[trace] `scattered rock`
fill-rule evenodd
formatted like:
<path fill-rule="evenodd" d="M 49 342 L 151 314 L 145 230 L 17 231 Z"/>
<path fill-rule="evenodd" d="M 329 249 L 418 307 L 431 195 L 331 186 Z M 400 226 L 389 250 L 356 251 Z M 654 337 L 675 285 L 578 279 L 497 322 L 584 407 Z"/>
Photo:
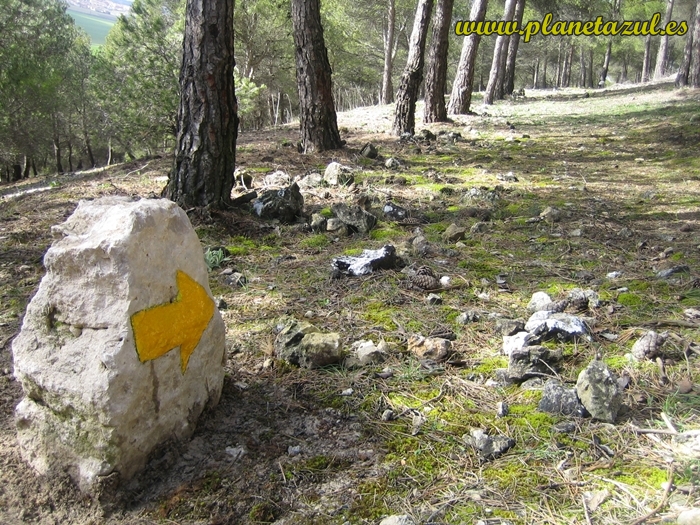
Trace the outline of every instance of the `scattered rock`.
<path fill-rule="evenodd" d="M 443 232 L 442 237 L 443 241 L 447 243 L 454 243 L 461 240 L 465 238 L 467 230 L 466 228 L 458 226 L 454 223 L 453 223 Z"/>
<path fill-rule="evenodd" d="M 297 181 L 298 186 L 303 190 L 317 187 L 321 185 L 323 181 L 323 175 L 318 172 L 311 172 L 301 179 Z"/>
<path fill-rule="evenodd" d="M 549 338 L 556 337 L 563 340 L 569 340 L 576 337 L 588 337 L 588 329 L 584 322 L 578 317 L 564 313 L 554 313 L 547 311 L 540 311 L 534 313 L 530 318 L 525 325 L 525 330 L 537 336 L 544 338 Z"/>
<path fill-rule="evenodd" d="M 656 275 L 659 279 L 667 278 L 677 273 L 685 273 L 690 272 L 690 267 L 687 265 L 677 265 L 670 268 L 658 271 Z"/>
<path fill-rule="evenodd" d="M 443 301 L 441 296 L 437 294 L 433 293 L 430 293 L 426 298 L 426 302 L 431 305 L 438 305 L 442 304 Z"/>
<path fill-rule="evenodd" d="M 560 221 L 562 217 L 562 211 L 555 207 L 548 206 L 541 212 L 539 216 L 544 220 L 548 222 L 554 223 Z"/>
<path fill-rule="evenodd" d="M 672 437 L 672 446 L 675 453 L 679 455 L 696 459 L 700 459 L 700 430 L 696 429 L 686 431 Z"/>
<path fill-rule="evenodd" d="M 471 234 L 478 234 L 485 233 L 489 230 L 489 226 L 488 223 L 479 221 L 481 222 L 477 222 L 471 226 L 470 231 Z"/>
<path fill-rule="evenodd" d="M 509 319 L 501 318 L 496 321 L 495 330 L 497 333 L 503 336 L 511 336 L 515 334 L 524 330 L 524 321 L 520 319 Z"/>
<path fill-rule="evenodd" d="M 323 179 L 329 186 L 342 186 L 351 184 L 354 180 L 352 174 L 352 170 L 350 167 L 344 166 L 337 162 L 331 162 L 326 168 Z"/>
<path fill-rule="evenodd" d="M 561 349 L 550 350 L 542 346 L 536 345 L 534 346 L 528 346 L 515 350 L 510 353 L 509 359 L 508 374 L 511 381 L 517 382 L 521 382 L 532 377 L 552 375 L 555 363 L 561 360 L 562 354 Z"/>
<path fill-rule="evenodd" d="M 291 184 L 291 178 L 286 172 L 279 170 L 265 176 L 263 180 L 265 186 L 272 187 L 285 187 Z"/>
<path fill-rule="evenodd" d="M 381 363 L 387 359 L 388 355 L 388 346 L 383 340 L 379 345 L 375 345 L 374 342 L 367 340 L 359 340 L 351 345 L 351 355 L 346 358 L 345 363 L 346 367 L 363 366 L 377 364 Z"/>
<path fill-rule="evenodd" d="M 551 304 L 553 302 L 551 298 L 548 294 L 544 292 L 538 291 L 533 294 L 526 308 L 531 312 L 535 313 L 534 312 L 546 310 L 547 305 Z"/>
<path fill-rule="evenodd" d="M 516 445 L 515 440 L 507 436 L 500 435 L 491 437 L 483 429 L 472 429 L 470 435 L 464 435 L 463 440 L 469 445 L 473 447 L 481 458 L 485 460 L 497 458 Z"/>
<path fill-rule="evenodd" d="M 583 405 L 593 418 L 607 422 L 614 423 L 622 403 L 622 396 L 618 385 L 617 376 L 610 371 L 605 363 L 595 359 L 579 374 L 576 387 L 578 397 Z"/>
<path fill-rule="evenodd" d="M 452 344 L 450 340 L 442 338 L 426 337 L 418 335 L 412 335 L 408 341 L 408 350 L 420 359 L 424 359 L 428 358 L 437 361 L 441 361 L 448 358 L 452 351 Z"/>
<path fill-rule="evenodd" d="M 396 169 L 400 168 L 401 164 L 400 163 L 396 158 L 390 157 L 385 162 L 385 167 L 388 169 Z M 395 184 L 399 184 L 395 178 L 394 182 Z M 404 185 L 405 183 L 405 178 L 404 180 Z"/>
<path fill-rule="evenodd" d="M 385 409 L 387 410 L 384 410 L 381 416 L 381 420 L 384 421 L 391 421 L 395 419 L 396 415 L 394 411 L 390 409 Z"/>
<path fill-rule="evenodd" d="M 420 133 L 420 134 L 424 140 L 428 141 L 432 141 L 436 139 L 436 135 L 433 133 L 428 129 L 422 129 Z"/>
<path fill-rule="evenodd" d="M 393 515 L 382 519 L 379 525 L 416 525 L 412 518 L 407 515 Z"/>
<path fill-rule="evenodd" d="M 473 310 L 471 310 L 464 312 L 460 313 L 455 320 L 456 324 L 465 325 L 471 323 L 480 321 L 480 317 L 479 313 Z"/>
<path fill-rule="evenodd" d="M 598 295 L 595 291 L 588 289 L 574 288 L 568 293 L 567 298 L 570 307 L 576 310 L 595 309 L 600 306 L 600 300 Z"/>
<path fill-rule="evenodd" d="M 233 272 L 227 275 L 223 282 L 232 287 L 244 287 L 247 283 L 247 279 L 243 273 L 237 272 Z"/>
<path fill-rule="evenodd" d="M 501 401 L 497 403 L 496 417 L 497 416 L 498 418 L 502 418 L 507 416 L 509 412 L 509 408 L 508 404 L 504 401 Z"/>
<path fill-rule="evenodd" d="M 276 190 L 268 190 L 261 192 L 258 198 L 253 201 L 253 208 L 255 212 L 260 218 L 267 219 L 277 219 L 283 223 L 292 223 L 302 214 L 304 203 L 304 199 L 300 192 L 297 183 L 292 183 L 289 187 Z"/>
<path fill-rule="evenodd" d="M 633 357 L 638 360 L 652 359 L 659 355 L 661 348 L 666 341 L 668 334 L 667 332 L 659 333 L 653 331 L 649 331 L 635 342 L 631 351 Z"/>
<path fill-rule="evenodd" d="M 512 171 L 511 171 L 504 174 L 497 174 L 497 179 L 504 182 L 509 182 L 511 183 L 518 182 L 518 178 L 514 175 Z"/>
<path fill-rule="evenodd" d="M 332 264 L 333 269 L 350 276 L 356 276 L 365 275 L 379 269 L 391 269 L 395 267 L 396 263 L 396 251 L 393 245 L 387 245 L 377 250 L 365 250 L 358 256 L 344 256 L 333 259 Z"/>
<path fill-rule="evenodd" d="M 559 415 L 583 417 L 586 413 L 586 409 L 580 401 L 574 388 L 565 388 L 557 379 L 549 379 L 545 384 L 542 394 L 542 397 L 538 405 L 538 410 L 545 412 Z"/>
<path fill-rule="evenodd" d="M 331 206 L 332 213 L 353 231 L 365 234 L 369 232 L 377 223 L 377 217 L 368 212 L 358 205 L 350 206 L 344 203 L 336 203 Z"/>
<path fill-rule="evenodd" d="M 383 211 L 384 215 L 387 219 L 400 222 L 405 220 L 409 218 L 409 214 L 408 210 L 389 201 L 384 204 Z"/>
<path fill-rule="evenodd" d="M 687 509 L 682 511 L 678 516 L 677 521 L 676 520 L 677 525 L 700 525 L 700 509 L 695 508 L 693 509 Z"/>
<path fill-rule="evenodd" d="M 529 332 L 523 331 L 510 336 L 503 336 L 503 342 L 502 351 L 505 356 L 510 356 L 513 351 L 517 351 L 530 345 L 530 344 L 539 342 L 539 338 Z"/>
<path fill-rule="evenodd" d="M 278 335 L 275 341 L 275 349 L 277 357 L 295 365 L 307 368 L 318 368 L 332 364 L 338 363 L 344 358 L 339 333 L 322 333 L 313 325 L 304 321 L 289 320 Z"/>
<path fill-rule="evenodd" d="M 324 216 L 317 213 L 312 214 L 310 226 L 312 231 L 317 233 L 325 231 L 327 227 L 327 220 Z"/>
<path fill-rule="evenodd" d="M 371 159 L 375 159 L 378 155 L 378 151 L 376 147 L 371 143 L 366 143 L 362 149 L 361 148 L 360 154 L 364 157 Z"/>

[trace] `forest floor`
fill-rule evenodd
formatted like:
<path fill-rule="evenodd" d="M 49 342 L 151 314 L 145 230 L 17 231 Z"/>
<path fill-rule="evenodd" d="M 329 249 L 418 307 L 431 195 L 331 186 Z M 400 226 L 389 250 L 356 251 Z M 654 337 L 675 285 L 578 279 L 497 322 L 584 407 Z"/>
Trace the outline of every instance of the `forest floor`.
<path fill-rule="evenodd" d="M 66 220 L 80 200 L 109 195 L 159 196 L 172 160 L 159 158 L 0 186 L 0 523 L 111 524 L 377 524 L 385 515 L 408 514 L 419 524 L 513 523 L 602 524 L 672 521 L 683 508 L 700 506 L 700 459 L 675 450 L 670 432 L 700 429 L 699 324 L 683 312 L 700 304 L 700 92 L 658 84 L 597 91 L 563 90 L 483 107 L 475 100 L 476 114 L 425 128 L 459 132 L 464 141 L 403 144 L 389 134 L 392 106 L 362 108 L 338 115 L 346 149 L 306 156 L 296 152 L 297 130 L 291 127 L 239 135 L 238 161 L 260 184 L 263 176 L 279 168 L 296 177 L 335 160 L 355 168 L 355 188 L 317 188 L 305 194 L 305 212 L 327 212 L 332 203 L 366 195 L 381 221 L 368 235 L 343 237 L 259 220 L 244 209 L 214 215 L 212 220 L 190 215 L 204 248 L 226 246 L 232 254 L 209 274 L 211 290 L 229 305 L 222 313 L 227 327 L 227 371 L 220 405 L 203 415 L 191 441 L 167 444 L 154 453 L 145 471 L 118 492 L 109 512 L 78 492 L 68 478 L 42 479 L 20 460 L 12 413 L 22 394 L 12 374 L 11 342 L 43 274 L 42 258 L 51 242 L 50 226 Z M 594 340 L 546 344 L 562 349 L 565 358 L 557 376 L 571 385 L 597 352 L 614 372 L 628 378 L 623 410 L 614 424 L 551 415 L 537 411 L 541 390 L 494 385 L 497 369 L 508 365 L 496 327 L 497 318 L 525 318 L 532 292 L 543 291 L 560 300 L 574 287 L 595 289 L 602 305 L 586 313 Z M 428 240 L 445 251 L 409 262 L 428 266 L 462 286 L 441 292 L 442 305 L 427 304 L 424 292 L 407 289 L 405 273 L 387 270 L 356 278 L 330 280 L 332 258 L 410 240 L 415 230 L 382 219 L 381 206 L 388 199 L 411 210 Z M 346 348 L 359 339 L 392 342 L 394 351 L 385 364 L 361 368 L 297 369 L 273 358 L 275 326 L 285 317 L 309 320 L 324 332 L 339 331 Z M 438 328 L 456 333 L 451 362 L 427 368 L 405 350 L 408 334 L 427 335 Z M 513 437 L 516 446 L 498 459 L 482 462 L 463 438 L 473 427 Z M 651 328 L 670 332 L 662 364 L 626 358 L 634 341 Z M 441 233 L 452 223 L 468 227 L 487 216 L 487 230 L 468 235 L 461 246 L 443 243 Z M 220 274 L 230 267 L 246 276 L 246 286 L 231 288 Z M 560 221 L 534 220 L 550 205 L 563 211 Z M 379 148 L 380 159 L 368 160 L 358 153 L 369 140 Z M 689 268 L 666 279 L 657 277 L 658 270 L 683 265 Z M 456 317 L 467 310 L 479 314 L 471 324 L 458 325 Z M 402 163 L 398 170 L 386 170 L 383 160 L 393 155 Z M 556 423 L 572 420 L 574 432 L 557 433 Z M 495 416 L 501 400 L 511 406 L 507 417 Z M 393 421 L 381 420 L 387 408 L 404 415 Z M 385 366 L 394 370 L 391 377 L 376 376 Z M 518 182 L 499 180 L 510 171 Z M 638 433 L 639 427 L 660 433 Z"/>

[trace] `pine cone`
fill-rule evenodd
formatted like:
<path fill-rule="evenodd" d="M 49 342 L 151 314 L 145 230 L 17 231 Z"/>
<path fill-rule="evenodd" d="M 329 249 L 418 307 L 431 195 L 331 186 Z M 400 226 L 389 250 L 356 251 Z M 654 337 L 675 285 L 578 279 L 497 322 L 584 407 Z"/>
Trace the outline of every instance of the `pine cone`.
<path fill-rule="evenodd" d="M 436 276 L 433 270 L 428 266 L 422 266 L 417 269 L 415 276 L 419 276 L 424 275 L 429 276 L 435 278 Z"/>
<path fill-rule="evenodd" d="M 411 278 L 411 284 L 419 288 L 426 290 L 430 290 L 439 289 L 441 285 L 440 281 L 436 278 L 434 276 L 422 274 L 417 274 Z"/>

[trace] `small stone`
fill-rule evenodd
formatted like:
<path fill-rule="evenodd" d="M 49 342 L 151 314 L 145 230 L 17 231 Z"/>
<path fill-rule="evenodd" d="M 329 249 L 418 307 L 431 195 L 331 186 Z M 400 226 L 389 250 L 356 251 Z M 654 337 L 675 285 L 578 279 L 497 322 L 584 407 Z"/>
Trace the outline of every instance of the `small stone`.
<path fill-rule="evenodd" d="M 269 220 L 276 219 L 283 223 L 289 224 L 295 222 L 296 218 L 302 214 L 304 203 L 304 199 L 300 192 L 297 183 L 292 183 L 289 187 L 273 190 L 264 190 L 252 203 L 254 211 L 258 217 Z"/>
<path fill-rule="evenodd" d="M 397 262 L 395 246 L 390 245 L 386 245 L 379 250 L 365 250 L 358 256 L 345 256 L 334 258 L 332 262 L 332 268 L 337 270 L 342 273 L 351 276 L 355 276 L 366 275 L 380 269 L 391 269 L 395 267 Z"/>
<path fill-rule="evenodd" d="M 405 220 L 409 218 L 409 214 L 408 210 L 391 202 L 386 202 L 384 205 L 382 210 L 385 217 L 390 220 L 400 222 Z"/>
<path fill-rule="evenodd" d="M 692 381 L 691 381 L 687 379 L 683 379 L 678 382 L 678 393 L 683 394 L 688 394 L 692 392 L 693 392 L 694 387 Z"/>
<path fill-rule="evenodd" d="M 552 299 L 548 294 L 544 292 L 538 291 L 533 294 L 527 306 L 528 310 L 533 313 L 538 311 L 545 310 L 546 306 L 552 303 Z"/>
<path fill-rule="evenodd" d="M 534 346 L 526 346 L 511 352 L 509 358 L 508 375 L 511 380 L 517 382 L 521 382 L 532 377 L 551 375 L 553 371 L 555 363 L 561 360 L 562 352 L 560 349 L 550 350 L 542 346 L 536 345 Z"/>
<path fill-rule="evenodd" d="M 322 215 L 316 213 L 312 214 L 310 226 L 312 231 L 317 233 L 325 231 L 327 227 L 327 218 Z"/>
<path fill-rule="evenodd" d="M 441 296 L 437 294 L 433 293 L 431 293 L 426 297 L 426 302 L 431 305 L 438 305 L 442 304 L 443 300 Z"/>
<path fill-rule="evenodd" d="M 293 457 L 298 455 L 301 454 L 302 450 L 301 446 L 297 445 L 291 445 L 288 447 L 287 454 L 291 457 Z"/>
<path fill-rule="evenodd" d="M 576 424 L 570 421 L 563 421 L 556 424 L 551 428 L 557 433 L 570 434 L 576 431 Z"/>
<path fill-rule="evenodd" d="M 337 162 L 331 162 L 326 168 L 323 179 L 329 186 L 347 185 L 351 184 L 353 180 L 352 174 L 352 169 Z"/>
<path fill-rule="evenodd" d="M 389 157 L 385 162 L 385 167 L 388 169 L 398 169 L 400 166 L 400 162 L 396 159 L 392 157 Z"/>
<path fill-rule="evenodd" d="M 576 387 L 577 394 L 582 403 L 593 418 L 607 422 L 614 423 L 622 403 L 622 397 L 617 380 L 617 376 L 610 371 L 604 362 L 596 360 L 590 363 L 579 375 Z"/>
<path fill-rule="evenodd" d="M 678 516 L 677 521 L 677 525 L 700 525 L 700 509 L 696 508 L 692 509 L 688 509 L 681 512 Z"/>
<path fill-rule="evenodd" d="M 500 456 L 515 445 L 515 440 L 507 436 L 500 435 L 496 436 L 488 436 L 485 431 L 481 429 L 472 429 L 470 435 L 463 436 L 464 441 L 468 444 L 472 446 L 483 459 L 493 459 Z"/>
<path fill-rule="evenodd" d="M 561 221 L 562 215 L 562 211 L 555 207 L 548 206 L 540 213 L 540 217 L 545 220 L 552 223 Z"/>
<path fill-rule="evenodd" d="M 371 143 L 366 143 L 360 152 L 361 155 L 367 158 L 371 159 L 375 159 L 378 155 L 378 151 L 376 147 Z"/>
<path fill-rule="evenodd" d="M 466 228 L 458 226 L 454 223 L 453 223 L 443 232 L 442 237 L 443 241 L 447 243 L 453 243 L 461 240 L 465 237 L 467 230 Z"/>
<path fill-rule="evenodd" d="M 395 415 L 394 411 L 390 409 L 386 409 L 382 414 L 381 417 L 382 421 L 391 421 L 395 419 Z"/>
<path fill-rule="evenodd" d="M 456 324 L 464 325 L 475 322 L 479 322 L 480 316 L 478 312 L 471 310 L 469 311 L 460 313 L 455 320 Z"/>
<path fill-rule="evenodd" d="M 406 515 L 393 515 L 382 519 L 379 525 L 415 525 L 414 520 L 410 516 Z"/>
<path fill-rule="evenodd" d="M 446 339 L 418 336 L 414 335 L 409 338 L 408 343 L 408 350 L 421 359 L 430 358 L 439 361 L 447 359 L 451 353 L 452 349 L 452 342 Z"/>
<path fill-rule="evenodd" d="M 473 234 L 479 234 L 484 233 L 488 231 L 489 227 L 488 223 L 484 222 L 476 222 L 470 229 L 470 233 Z"/>
<path fill-rule="evenodd" d="M 304 317 L 308 319 L 310 319 L 314 317 L 314 312 L 310 310 L 309 310 L 305 312 Z"/>
<path fill-rule="evenodd" d="M 538 410 L 548 413 L 567 416 L 575 416 L 582 417 L 585 413 L 585 409 L 579 400 L 575 390 L 566 388 L 558 381 L 554 379 L 549 379 L 545 384 L 541 399 L 538 405 Z"/>
<path fill-rule="evenodd" d="M 523 320 L 519 319 L 509 319 L 501 318 L 496 321 L 495 330 L 497 333 L 503 336 L 511 336 L 523 331 L 525 324 Z"/>
<path fill-rule="evenodd" d="M 512 352 L 517 351 L 528 346 L 532 343 L 536 343 L 539 338 L 528 332 L 522 331 L 510 336 L 503 336 L 503 340 L 502 351 L 505 356 L 510 356 Z"/>
<path fill-rule="evenodd" d="M 353 231 L 364 234 L 368 233 L 377 224 L 377 217 L 367 211 L 361 207 L 356 205 L 350 206 L 344 203 L 336 203 L 331 206 L 332 213 Z"/>
<path fill-rule="evenodd" d="M 613 271 L 606 274 L 606 278 L 611 279 L 616 279 L 622 276 L 624 272 L 620 271 Z"/>
<path fill-rule="evenodd" d="M 347 396 L 352 396 L 354 392 L 354 389 L 352 388 L 349 388 L 342 390 L 339 395 L 342 396 L 349 397 Z"/>
<path fill-rule="evenodd" d="M 339 230 L 345 226 L 343 222 L 340 219 L 336 218 L 331 218 L 326 220 L 326 230 L 330 232 L 334 232 Z"/>
<path fill-rule="evenodd" d="M 291 182 L 291 178 L 286 172 L 279 170 L 265 176 L 263 180 L 265 186 L 279 187 L 283 187 L 288 186 Z"/>
<path fill-rule="evenodd" d="M 216 307 L 220 310 L 224 310 L 228 308 L 228 304 L 226 302 L 223 298 L 224 297 L 215 297 L 215 301 Z"/>
<path fill-rule="evenodd" d="M 244 446 L 239 446 L 233 447 L 226 447 L 225 452 L 231 456 L 234 461 L 239 459 L 246 455 L 247 451 Z"/>
<path fill-rule="evenodd" d="M 586 325 L 579 317 L 564 313 L 554 313 L 547 311 L 539 311 L 534 313 L 526 323 L 524 329 L 534 335 L 546 338 L 556 337 L 565 340 L 569 340 L 578 337 L 588 338 L 588 329 Z"/>
<path fill-rule="evenodd" d="M 509 407 L 507 403 L 503 401 L 497 403 L 497 408 L 496 415 L 498 418 L 502 418 L 507 416 L 509 412 Z"/>
<path fill-rule="evenodd" d="M 375 455 L 375 451 L 371 449 L 359 449 L 357 455 L 359 460 L 362 461 L 366 461 L 373 458 Z"/>
<path fill-rule="evenodd" d="M 658 271 L 656 275 L 658 279 L 659 278 L 667 278 L 677 273 L 686 273 L 690 271 L 690 267 L 687 265 L 677 265 L 670 268 Z"/>

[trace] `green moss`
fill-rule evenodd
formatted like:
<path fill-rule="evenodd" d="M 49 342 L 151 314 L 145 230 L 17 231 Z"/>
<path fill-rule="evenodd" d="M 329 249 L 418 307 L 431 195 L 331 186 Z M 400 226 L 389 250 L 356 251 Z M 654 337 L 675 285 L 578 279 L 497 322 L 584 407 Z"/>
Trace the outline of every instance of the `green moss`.
<path fill-rule="evenodd" d="M 344 249 L 343 254 L 347 256 L 358 256 L 363 252 L 363 248 L 349 248 L 345 250 Z"/>
<path fill-rule="evenodd" d="M 332 218 L 333 216 L 333 212 L 332 212 L 330 207 L 325 207 L 319 211 L 319 214 L 326 218 Z"/>
<path fill-rule="evenodd" d="M 226 248 L 231 256 L 243 256 L 248 254 L 251 250 L 256 248 L 257 246 L 256 242 L 250 239 L 241 236 L 237 236 L 232 238 Z"/>
<path fill-rule="evenodd" d="M 386 478 L 381 478 L 374 480 L 369 480 L 362 483 L 357 487 L 357 497 L 353 499 L 345 517 L 348 520 L 354 521 L 358 519 L 367 520 L 372 522 L 376 522 L 381 518 L 391 513 L 386 503 L 387 495 L 389 491 Z"/>
<path fill-rule="evenodd" d="M 648 299 L 645 299 L 639 296 L 635 293 L 628 292 L 624 292 L 619 294 L 617 298 L 617 302 L 622 305 L 628 307 L 638 307 L 648 302 Z"/>
<path fill-rule="evenodd" d="M 364 312 L 362 316 L 365 320 L 388 331 L 394 330 L 397 328 L 391 317 L 397 316 L 397 310 L 394 308 L 386 305 L 382 302 L 371 302 L 365 306 Z"/>
<path fill-rule="evenodd" d="M 494 375 L 497 369 L 506 368 L 508 367 L 508 357 L 498 355 L 500 356 L 487 357 L 481 360 L 477 365 L 472 368 L 472 371 L 477 374 L 482 374 L 485 376 L 490 377 Z"/>
<path fill-rule="evenodd" d="M 302 239 L 299 243 L 300 248 L 315 249 L 322 248 L 328 245 L 330 241 L 326 235 L 321 233 Z"/>
<path fill-rule="evenodd" d="M 275 507 L 271 504 L 267 502 L 262 502 L 254 505 L 249 512 L 248 516 L 251 521 L 255 523 L 271 523 L 275 521 L 276 517 L 275 511 Z"/>
<path fill-rule="evenodd" d="M 403 231 L 397 227 L 386 226 L 388 227 L 376 228 L 370 231 L 370 238 L 374 240 L 380 241 L 384 241 L 392 239 L 395 239 L 404 235 Z"/>

